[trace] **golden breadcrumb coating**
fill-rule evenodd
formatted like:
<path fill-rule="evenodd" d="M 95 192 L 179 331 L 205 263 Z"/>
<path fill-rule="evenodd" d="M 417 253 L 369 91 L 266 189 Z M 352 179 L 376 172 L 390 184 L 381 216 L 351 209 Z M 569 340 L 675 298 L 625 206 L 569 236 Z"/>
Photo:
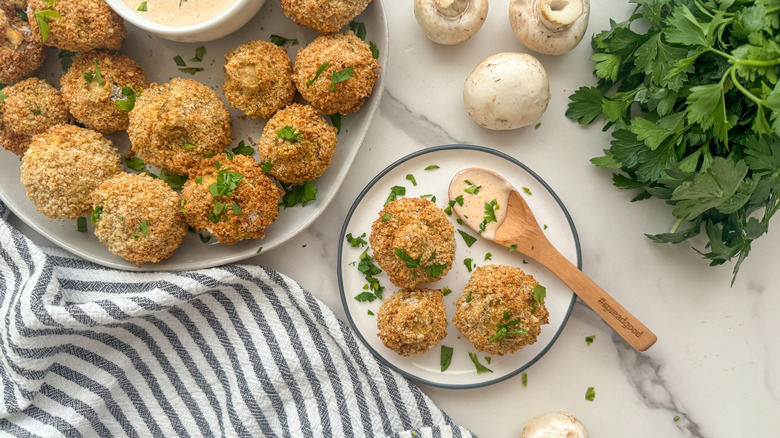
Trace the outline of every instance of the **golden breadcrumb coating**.
<path fill-rule="evenodd" d="M 248 41 L 225 55 L 226 63 L 223 67 L 225 74 L 225 83 L 222 89 L 228 102 L 235 108 L 252 118 L 262 117 L 268 119 L 278 110 L 292 103 L 296 93 L 296 89 L 292 79 L 293 68 L 292 63 L 285 49 L 267 41 Z"/>
<path fill-rule="evenodd" d="M 121 93 L 124 88 L 130 88 L 139 94 L 150 85 L 142 68 L 129 57 L 104 51 L 92 51 L 77 56 L 69 70 L 60 78 L 61 91 L 71 113 L 75 119 L 86 127 L 106 134 L 126 130 L 128 126 L 128 112 L 119 108 L 116 102 L 121 100 L 125 101 L 129 98 Z"/>
<path fill-rule="evenodd" d="M 34 135 L 42 133 L 54 125 L 70 123 L 70 117 L 67 107 L 59 91 L 46 81 L 38 78 L 29 78 L 2 90 L 6 97 L 0 104 L 0 143 L 6 149 L 18 155 L 23 155 L 27 149 Z"/>
<path fill-rule="evenodd" d="M 173 78 L 170 83 L 160 85 L 154 83 L 139 96 L 134 108 L 129 115 L 128 134 L 132 144 L 132 152 L 140 156 L 146 163 L 163 169 L 170 173 L 186 175 L 194 168 L 198 167 L 204 156 L 218 154 L 230 145 L 231 120 L 228 109 L 217 94 L 207 86 L 192 79 Z"/>
<path fill-rule="evenodd" d="M 414 290 L 400 289 L 382 304 L 377 314 L 378 335 L 385 346 L 403 356 L 408 356 L 424 353 L 441 342 L 446 336 L 447 319 L 442 290 L 426 289 L 418 289 Z"/>
<path fill-rule="evenodd" d="M 400 198 L 387 204 L 379 213 L 373 224 L 369 240 L 373 252 L 373 256 L 379 267 L 385 271 L 394 285 L 412 290 L 419 285 L 439 280 L 451 269 L 455 254 L 456 245 L 453 225 L 447 218 L 443 210 L 427 199 L 421 198 Z M 418 262 L 422 267 L 411 267 L 398 255 L 399 250 Z M 431 273 L 438 274 L 431 277 Z"/>
<path fill-rule="evenodd" d="M 52 7 L 47 0 L 29 0 L 27 13 L 32 31 L 44 45 L 75 52 L 86 52 L 98 49 L 104 49 L 115 51 L 120 49 L 126 35 L 126 30 L 123 19 L 117 13 L 112 10 L 104 0 L 56 0 Z M 37 21 L 33 19 L 35 12 L 51 10 L 60 16 L 47 19 L 47 23 L 50 29 L 45 42 Z"/>
<path fill-rule="evenodd" d="M 352 31 L 321 35 L 309 44 L 298 51 L 294 67 L 294 79 L 296 86 L 302 97 L 308 101 L 323 114 L 345 114 L 358 111 L 365 101 L 371 95 L 375 83 L 379 75 L 377 71 L 380 67 L 378 61 L 373 58 L 369 45 L 359 38 Z M 351 77 L 341 82 L 334 82 L 334 74 L 347 73 L 351 68 Z M 317 76 L 317 71 L 326 63 L 326 67 Z"/>
<path fill-rule="evenodd" d="M 474 346 L 478 351 L 498 355 L 511 354 L 524 347 L 535 343 L 541 331 L 541 325 L 548 323 L 549 313 L 543 302 L 537 304 L 532 293 L 538 282 L 531 276 L 526 274 L 519 268 L 502 265 L 483 265 L 474 270 L 464 290 L 456 302 L 456 313 L 453 320 L 456 327 Z"/>
<path fill-rule="evenodd" d="M 345 26 L 354 18 L 365 10 L 371 0 L 281 0 L 281 4 L 285 15 L 294 21 L 298 25 L 314 29 L 321 33 L 336 32 Z"/>
<path fill-rule="evenodd" d="M 232 244 L 245 239 L 262 238 L 268 226 L 276 220 L 278 213 L 278 205 L 283 193 L 268 176 L 263 173 L 261 165 L 254 158 L 242 155 L 234 155 L 231 161 L 225 153 L 204 160 L 199 167 L 191 172 L 182 192 L 184 215 L 187 223 L 197 231 L 206 230 L 220 242 Z M 231 182 L 237 184 L 231 189 Z M 215 198 L 213 190 L 218 194 Z"/>
<path fill-rule="evenodd" d="M 123 170 L 121 155 L 112 142 L 97 132 L 72 125 L 56 125 L 41 134 L 35 136 L 22 159 L 21 172 L 21 181 L 27 191 L 27 195 L 34 204 L 37 210 L 52 219 L 75 219 L 79 217 L 89 215 L 92 206 L 91 193 L 105 181 Z"/>
<path fill-rule="evenodd" d="M 0 83 L 7 84 L 13 84 L 33 73 L 36 69 L 42 65 L 45 59 L 45 49 L 31 28 L 27 21 L 23 20 L 17 10 L 9 6 L 0 5 Z"/>
<path fill-rule="evenodd" d="M 140 265 L 146 262 L 158 262 L 170 257 L 179 246 L 188 228 L 180 211 L 180 196 L 161 179 L 155 179 L 145 174 L 133 174 L 122 172 L 102 184 L 93 194 L 92 198 L 94 209 L 91 216 L 94 226 L 94 232 L 102 244 L 107 246 L 110 252 Z"/>
<path fill-rule="evenodd" d="M 323 118 L 319 116 L 314 108 L 308 105 L 292 104 L 276 113 L 267 123 L 257 144 L 258 152 L 261 162 L 270 162 L 272 166 L 269 173 L 277 180 L 286 183 L 298 184 L 318 178 L 326 171 L 329 166 L 338 141 L 336 135 L 336 128 L 328 124 Z M 280 137 L 279 132 L 285 129 L 291 130 L 296 139 L 285 139 Z"/>

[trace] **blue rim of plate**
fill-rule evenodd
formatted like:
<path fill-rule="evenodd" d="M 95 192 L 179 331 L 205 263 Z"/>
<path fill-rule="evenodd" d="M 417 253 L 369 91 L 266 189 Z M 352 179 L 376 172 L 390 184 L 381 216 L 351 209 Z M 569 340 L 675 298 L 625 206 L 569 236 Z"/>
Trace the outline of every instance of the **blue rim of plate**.
<path fill-rule="evenodd" d="M 476 383 L 463 385 L 442 383 L 421 378 L 397 367 L 386 359 L 368 343 L 356 325 L 348 308 L 347 297 L 344 288 L 342 270 L 343 243 L 346 237 L 347 229 L 353 214 L 358 206 L 369 190 L 389 172 L 405 162 L 425 154 L 446 150 L 469 150 L 487 153 L 504 159 L 520 167 L 540 183 L 556 202 L 564 214 L 572 232 L 577 258 L 576 268 L 582 270 L 582 260 L 580 242 L 571 216 L 559 197 L 541 177 L 523 163 L 511 156 L 491 148 L 481 146 L 464 144 L 451 144 L 430 147 L 414 152 L 399 159 L 377 174 L 365 187 L 357 197 L 347 214 L 340 235 L 338 249 L 337 275 L 342 304 L 349 323 L 353 331 L 363 343 L 380 362 L 409 379 L 431 386 L 448 389 L 470 389 L 488 386 L 513 377 L 527 369 L 543 357 L 557 340 L 567 323 L 576 301 L 576 295 L 572 293 L 572 298 L 565 315 L 558 329 L 544 349 L 516 370 L 494 379 Z"/>

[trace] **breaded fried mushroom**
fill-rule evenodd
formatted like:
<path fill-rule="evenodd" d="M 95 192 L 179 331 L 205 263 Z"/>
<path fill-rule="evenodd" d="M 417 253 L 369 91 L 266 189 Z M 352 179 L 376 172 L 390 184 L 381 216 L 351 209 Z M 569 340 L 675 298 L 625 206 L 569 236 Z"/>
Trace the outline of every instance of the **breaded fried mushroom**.
<path fill-rule="evenodd" d="M 75 219 L 89 214 L 92 207 L 91 193 L 106 180 L 123 171 L 123 165 L 120 153 L 110 141 L 97 132 L 72 125 L 56 125 L 45 132 L 34 137 L 27 151 L 22 158 L 21 173 L 21 181 L 25 188 L 28 196 L 39 212 L 52 219 Z"/>
<path fill-rule="evenodd" d="M 374 222 L 369 239 L 375 261 L 388 275 L 393 284 L 401 288 L 413 289 L 420 285 L 438 280 L 450 270 L 454 259 L 456 246 L 453 226 L 442 209 L 429 200 L 422 198 L 400 198 L 385 205 Z"/>
<path fill-rule="evenodd" d="M 146 262 L 155 263 L 170 257 L 181 243 L 188 229 L 180 211 L 180 199 L 178 194 L 160 179 L 155 179 L 145 174 L 132 174 L 123 172 L 102 183 L 92 196 L 94 208 L 91 217 L 94 227 L 94 232 L 102 244 L 107 246 L 110 252 L 140 265 Z"/>
<path fill-rule="evenodd" d="M 278 110 L 292 103 L 296 93 L 296 89 L 292 79 L 293 68 L 291 60 L 283 48 L 267 41 L 251 41 L 241 45 L 225 55 L 226 63 L 223 67 L 225 74 L 225 83 L 222 89 L 228 102 L 236 109 L 253 118 L 262 117 L 268 119 Z"/>
<path fill-rule="evenodd" d="M 46 81 L 38 78 L 29 78 L 14 85 L 5 88 L 1 91 L 6 97 L 0 104 L 0 143 L 6 149 L 20 156 L 26 151 L 34 135 L 42 133 L 55 125 L 70 123 L 70 117 L 67 107 L 59 91 Z"/>
<path fill-rule="evenodd" d="M 320 33 L 338 32 L 354 18 L 365 10 L 371 0 L 280 0 L 285 15 L 299 25 L 316 30 Z"/>
<path fill-rule="evenodd" d="M 60 79 L 62 94 L 73 117 L 86 127 L 105 134 L 126 130 L 128 126 L 128 110 L 121 109 L 117 102 L 125 102 L 121 105 L 129 105 L 128 98 L 135 99 L 149 84 L 143 70 L 137 63 L 127 56 L 100 51 L 94 51 L 81 54 L 75 58 L 71 67 Z"/>
<path fill-rule="evenodd" d="M 543 297 L 535 296 L 534 290 L 539 284 L 532 276 L 526 274 L 519 268 L 502 265 L 483 265 L 474 270 L 467 284 L 456 303 L 456 313 L 453 320 L 456 327 L 474 346 L 478 351 L 498 355 L 511 354 L 528 345 L 535 343 L 541 331 L 541 325 L 548 323 L 549 312 L 545 306 Z"/>
<path fill-rule="evenodd" d="M 310 105 L 292 104 L 276 113 L 267 123 L 257 144 L 260 160 L 271 164 L 269 174 L 279 181 L 286 183 L 299 184 L 319 178 L 328 168 L 337 144 L 336 128 L 328 124 Z"/>
<path fill-rule="evenodd" d="M 44 0 L 29 0 L 28 14 L 32 31 L 44 45 L 75 52 L 86 52 L 99 49 L 105 49 L 113 51 L 119 50 L 126 35 L 126 30 L 123 19 L 117 13 L 112 10 L 104 0 L 58 0 L 54 1 Z M 39 27 L 38 20 L 32 18 L 38 13 L 43 22 Z"/>
<path fill-rule="evenodd" d="M 211 158 L 205 159 L 198 168 L 192 171 L 182 191 L 182 206 L 187 223 L 197 231 L 205 230 L 222 243 L 232 244 L 245 239 L 262 238 L 268 226 L 276 220 L 278 213 L 278 205 L 282 192 L 269 177 L 265 175 L 260 164 L 250 156 L 234 155 L 231 160 L 226 154 L 220 154 Z"/>
<path fill-rule="evenodd" d="M 0 5 L 0 83 L 13 84 L 33 73 L 45 61 L 45 49 L 33 32 L 27 21 L 23 20 L 17 10 L 8 5 Z"/>
<path fill-rule="evenodd" d="M 132 152 L 138 155 L 148 164 L 161 168 L 170 173 L 181 175 L 189 174 L 191 169 L 197 168 L 204 156 L 218 154 L 230 145 L 231 121 L 229 111 L 216 92 L 203 84 L 191 79 L 173 78 L 170 83 L 159 85 L 154 83 L 138 97 L 134 108 L 129 114 L 128 134 L 132 144 Z"/>
<path fill-rule="evenodd" d="M 369 45 L 359 38 L 351 31 L 322 35 L 298 51 L 294 66 L 294 80 L 297 88 L 301 95 L 323 114 L 345 114 L 358 111 L 365 101 L 371 95 L 375 83 L 379 75 L 377 71 L 380 67 L 378 61 L 374 59 Z"/>
<path fill-rule="evenodd" d="M 426 289 L 418 289 L 414 290 L 400 289 L 382 304 L 377 314 L 378 335 L 385 346 L 403 356 L 408 356 L 424 353 L 441 342 L 446 336 L 447 319 L 442 290 Z"/>

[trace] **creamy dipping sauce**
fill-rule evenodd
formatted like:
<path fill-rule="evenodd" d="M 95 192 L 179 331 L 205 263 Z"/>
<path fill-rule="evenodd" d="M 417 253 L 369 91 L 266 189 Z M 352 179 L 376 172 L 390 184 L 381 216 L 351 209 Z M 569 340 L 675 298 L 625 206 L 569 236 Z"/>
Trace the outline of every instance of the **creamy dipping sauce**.
<path fill-rule="evenodd" d="M 455 201 L 451 209 L 462 219 L 465 224 L 474 230 L 479 232 L 482 237 L 492 240 L 498 227 L 503 221 L 506 215 L 508 200 L 513 188 L 501 178 L 487 171 L 480 169 L 466 169 L 457 173 L 453 178 L 450 184 L 448 194 L 450 201 Z"/>
<path fill-rule="evenodd" d="M 217 16 L 229 8 L 236 0 L 124 0 L 124 2 L 141 16 L 156 23 L 171 26 L 189 26 L 205 22 Z M 143 3 L 146 3 L 146 11 L 138 11 Z"/>

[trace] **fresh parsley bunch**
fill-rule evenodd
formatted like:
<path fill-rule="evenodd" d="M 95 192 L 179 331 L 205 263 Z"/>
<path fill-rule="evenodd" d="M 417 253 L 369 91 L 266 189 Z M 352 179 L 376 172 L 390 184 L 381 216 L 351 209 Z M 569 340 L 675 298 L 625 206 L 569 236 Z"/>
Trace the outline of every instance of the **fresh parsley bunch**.
<path fill-rule="evenodd" d="M 631 0 L 638 6 L 626 22 L 611 22 L 610 29 L 592 37 L 597 87 L 580 87 L 571 97 L 566 116 L 588 125 L 601 115 L 605 120 L 604 130 L 612 130 L 612 140 L 604 155 L 591 160 L 596 166 L 622 170 L 613 176 L 613 183 L 619 188 L 639 190 L 634 200 L 657 197 L 674 206 L 673 213 L 677 220 L 670 232 L 647 236 L 655 242 L 680 243 L 704 231 L 709 241 L 702 255 L 714 266 L 736 258 L 733 273 L 735 278 L 755 239 L 767 232 L 769 221 L 779 208 L 780 174 L 780 0 Z"/>

